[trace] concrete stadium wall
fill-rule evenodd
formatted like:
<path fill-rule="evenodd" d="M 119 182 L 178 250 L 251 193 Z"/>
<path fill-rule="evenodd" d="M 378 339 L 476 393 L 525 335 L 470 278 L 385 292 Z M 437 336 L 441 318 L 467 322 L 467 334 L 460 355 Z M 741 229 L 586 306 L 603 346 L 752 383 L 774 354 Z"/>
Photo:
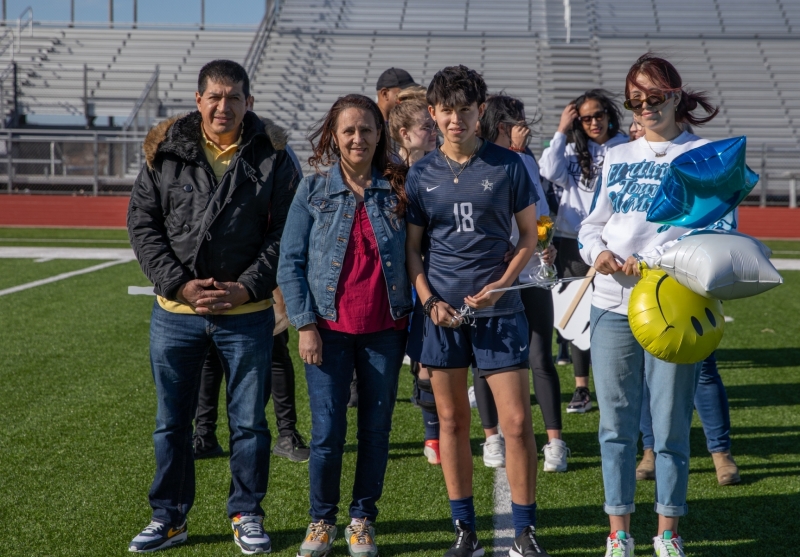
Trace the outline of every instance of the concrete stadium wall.
<path fill-rule="evenodd" d="M 33 195 L 0 195 L 0 226 L 55 227 L 100 228 L 124 228 L 126 224 L 126 217 L 129 198 L 124 196 L 116 197 L 86 197 Z M 739 220 L 740 231 L 759 238 L 777 238 L 800 239 L 800 209 L 770 207 L 766 208 L 750 207 L 740 207 Z"/>

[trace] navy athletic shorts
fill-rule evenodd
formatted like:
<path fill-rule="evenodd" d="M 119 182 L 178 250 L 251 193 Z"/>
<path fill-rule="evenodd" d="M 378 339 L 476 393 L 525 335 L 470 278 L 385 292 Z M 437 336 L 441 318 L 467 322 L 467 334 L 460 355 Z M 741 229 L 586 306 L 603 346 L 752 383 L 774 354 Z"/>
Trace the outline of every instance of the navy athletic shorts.
<path fill-rule="evenodd" d="M 430 318 L 417 311 L 411 321 L 411 327 L 407 348 L 407 353 L 411 360 L 419 362 L 423 366 L 433 369 L 466 368 L 470 366 L 481 370 L 483 375 L 516 369 L 527 369 L 529 354 L 529 334 L 528 325 L 524 311 L 502 316 L 475 318 L 473 324 L 463 324 L 457 328 L 447 328 L 434 325 Z"/>

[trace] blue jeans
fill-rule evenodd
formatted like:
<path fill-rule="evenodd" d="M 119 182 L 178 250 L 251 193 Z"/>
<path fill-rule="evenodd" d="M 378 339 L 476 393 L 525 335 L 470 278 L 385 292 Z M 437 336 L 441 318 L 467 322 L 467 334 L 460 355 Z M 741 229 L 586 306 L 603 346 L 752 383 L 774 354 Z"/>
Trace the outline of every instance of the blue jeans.
<path fill-rule="evenodd" d="M 651 391 L 659 395 L 650 399 L 650 411 L 653 418 L 654 448 L 656 455 L 656 498 L 655 511 L 662 516 L 681 516 L 687 513 L 686 497 L 688 485 L 689 461 L 689 437 L 697 377 L 698 364 L 681 365 L 664 362 L 647 353 L 635 339 L 630 329 L 627 316 L 591 307 L 590 323 L 592 363 L 595 375 L 595 385 L 600 413 L 599 439 L 601 450 L 605 497 L 604 509 L 607 514 L 618 516 L 629 514 L 635 510 L 634 499 L 636 484 L 635 475 L 639 420 L 641 415 L 643 384 L 647 384 Z"/>
<path fill-rule="evenodd" d="M 216 347 L 221 361 L 227 372 L 228 415 L 230 434 L 230 458 L 231 480 L 227 510 L 229 517 L 242 512 L 264 515 L 261 503 L 267 490 L 271 439 L 264 412 L 265 392 L 269 391 L 274 313 L 272 309 L 249 314 L 205 316 L 176 314 L 165 311 L 156 303 L 152 311 L 150 333 L 150 356 L 158 403 L 154 438 L 156 470 L 149 496 L 153 519 L 172 524 L 182 523 L 193 504 L 195 492 L 195 475 L 192 445 L 192 422 L 196 410 L 201 372 L 206 355 L 213 343 Z"/>
<path fill-rule="evenodd" d="M 701 421 L 706 439 L 708 451 L 713 453 L 730 451 L 731 446 L 730 433 L 730 417 L 728 400 L 725 388 L 717 369 L 715 353 L 712 353 L 701 365 L 698 384 L 694 400 L 694 404 Z M 649 390 L 646 383 L 643 387 L 643 402 L 640 429 L 642 436 L 643 448 L 652 449 L 654 445 L 652 427 L 652 420 L 649 410 Z"/>
<path fill-rule="evenodd" d="M 399 372 L 404 357 L 407 334 L 405 330 L 388 330 L 369 334 L 355 335 L 320 329 L 322 344 L 322 365 L 305 365 L 311 411 L 312 427 L 309 464 L 311 519 L 316 522 L 321 520 L 329 524 L 335 524 L 338 511 L 343 453 L 347 429 L 347 404 L 350 397 L 350 385 L 355 368 L 359 395 L 356 469 L 350 508 L 350 518 L 365 518 L 374 522 L 378 513 L 376 504 L 381 495 L 388 458 L 392 415 L 397 394 Z"/>

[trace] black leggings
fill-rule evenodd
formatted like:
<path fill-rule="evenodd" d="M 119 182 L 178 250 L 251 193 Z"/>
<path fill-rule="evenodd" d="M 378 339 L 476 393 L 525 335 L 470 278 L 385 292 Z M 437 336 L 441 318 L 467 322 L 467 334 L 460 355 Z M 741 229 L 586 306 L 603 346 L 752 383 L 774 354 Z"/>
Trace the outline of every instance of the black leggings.
<path fill-rule="evenodd" d="M 546 430 L 562 430 L 560 381 L 553 361 L 552 348 L 554 313 L 552 296 L 550 290 L 532 287 L 520 290 L 530 333 L 529 361 L 533 374 L 533 383 L 537 401 L 542 411 Z M 484 429 L 492 429 L 498 426 L 497 408 L 487 381 L 483 378 L 479 378 L 473 368 L 473 383 L 482 425 Z"/>
<path fill-rule="evenodd" d="M 577 239 L 565 238 L 556 237 L 552 242 L 557 250 L 556 266 L 559 278 L 576 277 L 585 276 L 591 267 L 583 261 L 579 251 Z M 590 350 L 580 350 L 570 341 L 570 349 L 573 365 L 575 377 L 588 377 L 589 375 L 591 361 Z"/>
<path fill-rule="evenodd" d="M 295 401 L 295 383 L 294 370 L 288 345 L 289 335 L 288 330 L 274 336 L 271 378 L 271 391 L 264 394 L 265 405 L 272 396 L 278 431 L 281 436 L 288 436 L 295 432 L 297 420 Z M 224 370 L 216 349 L 212 344 L 203 366 L 195 422 L 197 435 L 215 434 L 218 415 L 218 404 Z"/>

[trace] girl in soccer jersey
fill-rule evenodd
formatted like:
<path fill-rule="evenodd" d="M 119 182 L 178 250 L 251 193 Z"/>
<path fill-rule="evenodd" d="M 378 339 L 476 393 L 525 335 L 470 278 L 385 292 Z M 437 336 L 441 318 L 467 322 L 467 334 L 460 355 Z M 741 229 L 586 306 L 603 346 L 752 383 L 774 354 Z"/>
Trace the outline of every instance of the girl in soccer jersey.
<path fill-rule="evenodd" d="M 478 138 L 475 134 L 486 96 L 486 85 L 478 73 L 462 66 L 444 68 L 434 76 L 427 90 L 428 109 L 443 135 L 444 145 L 417 162 L 407 176 L 406 191 L 408 195 L 406 261 L 409 276 L 418 293 L 407 350 L 410 357 L 429 369 L 439 417 L 441 459 L 457 536 L 445 557 L 479 557 L 485 553 L 475 534 L 475 514 L 472 495 L 472 459 L 469 436 L 470 408 L 467 393 L 468 366 L 479 369 L 490 385 L 499 410 L 499 420 L 506 439 L 507 466 L 516 536 L 510 555 L 514 557 L 546 556 L 536 537 L 535 487 L 537 460 L 531 420 L 528 371 L 529 335 L 523 307 L 518 290 L 492 292 L 513 285 L 536 248 L 537 239 L 535 203 L 539 197 L 519 155 Z M 510 262 L 503 262 L 510 245 L 512 219 L 516 219 L 520 236 Z"/>
<path fill-rule="evenodd" d="M 689 435 L 699 366 L 664 362 L 644 351 L 632 334 L 627 316 L 629 296 L 640 276 L 639 263 L 643 261 L 653 268 L 662 252 L 689 230 L 647 222 L 646 215 L 661 179 L 675 157 L 708 142 L 680 128 L 681 122 L 698 126 L 712 119 L 719 111 L 707 102 L 705 95 L 684 90 L 678 70 L 666 60 L 647 54 L 638 59 L 628 72 L 625 85 L 626 107 L 645 130 L 643 138 L 608 150 L 592 210 L 580 226 L 579 243 L 583 259 L 597 270 L 591 312 L 592 362 L 600 414 L 599 434 L 605 495 L 604 509 L 609 516 L 610 534 L 607 540 L 606 557 L 633 557 L 634 547 L 630 532 L 635 492 L 636 444 L 641 411 L 643 383 L 649 387 L 655 454 L 657 535 L 653 538 L 655 557 L 684 557 L 683 544 L 678 532 L 679 517 L 687 513 L 686 501 L 689 467 Z M 709 114 L 703 118 L 691 114 L 699 105 Z"/>

